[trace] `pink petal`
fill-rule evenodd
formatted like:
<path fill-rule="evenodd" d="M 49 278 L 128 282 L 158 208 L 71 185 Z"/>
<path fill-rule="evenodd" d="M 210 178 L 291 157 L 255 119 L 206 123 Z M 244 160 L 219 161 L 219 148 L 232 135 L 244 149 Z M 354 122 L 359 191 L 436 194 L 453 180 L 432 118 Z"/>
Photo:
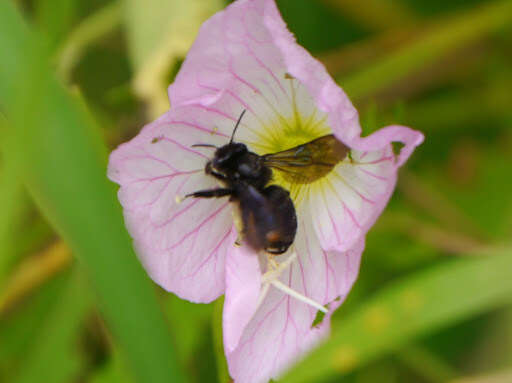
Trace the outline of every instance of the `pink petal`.
<path fill-rule="evenodd" d="M 321 192 L 310 195 L 310 208 L 316 213 L 311 215 L 315 225 L 315 229 L 321 241 L 323 248 L 341 251 L 347 250 L 363 236 L 374 223 L 386 205 L 394 189 L 397 176 L 398 168 L 409 156 L 415 147 L 420 144 L 423 139 L 423 135 L 408 128 L 397 126 L 392 126 L 380 130 L 368 137 L 354 140 L 355 144 L 362 149 L 351 150 L 351 159 L 347 159 L 337 166 L 325 180 Z M 397 158 L 394 153 L 390 141 L 399 141 L 405 144 Z"/>
<path fill-rule="evenodd" d="M 255 311 L 260 293 L 261 281 L 261 272 L 258 255 L 251 251 L 245 246 L 241 246 L 228 253 L 226 261 L 226 291 L 223 315 L 223 327 L 224 347 L 227 353 L 232 352 L 238 344 L 241 336 L 247 324 L 253 316 Z"/>
<path fill-rule="evenodd" d="M 184 105 L 200 105 L 231 117 L 234 122 L 244 108 L 248 111 L 237 134 L 237 140 L 249 144 L 257 142 L 262 135 L 271 136 L 270 126 L 286 126 L 287 121 L 291 120 L 295 112 L 294 97 L 300 104 L 300 112 L 306 119 L 315 111 L 314 102 L 300 102 L 304 100 L 311 100 L 304 87 L 299 86 L 292 90 L 290 81 L 287 77 L 288 70 L 281 52 L 275 43 L 274 37 L 266 24 L 267 9 L 273 2 L 261 1 L 239 0 L 229 6 L 223 11 L 218 13 L 204 23 L 174 82 L 169 88 L 169 97 L 173 106 Z"/>
<path fill-rule="evenodd" d="M 296 245 L 298 257 L 283 274 L 280 280 L 295 290 L 323 304 L 330 303 L 329 312 L 318 327 L 312 327 L 316 314 L 315 309 L 289 296 L 272 286 L 267 296 L 245 328 L 237 348 L 227 355 L 230 373 L 237 383 L 248 383 L 267 382 L 270 378 L 275 379 L 295 361 L 301 357 L 329 332 L 330 315 L 344 300 L 357 276 L 360 258 L 365 242 L 360 242 L 350 251 L 343 253 L 326 252 L 322 250 L 310 225 L 306 220 L 300 224 Z M 254 305 L 254 300 L 248 303 Z"/>
<path fill-rule="evenodd" d="M 120 185 L 119 198 L 124 209 L 126 225 L 134 241 L 138 255 L 152 278 L 164 288 L 186 299 L 198 302 L 208 302 L 216 298 L 224 292 L 226 254 L 232 250 L 236 235 L 232 225 L 231 206 L 227 199 L 187 199 L 178 204 L 176 198 L 198 190 L 219 187 L 214 179 L 204 174 L 204 167 L 212 151 L 190 147 L 195 143 L 208 143 L 219 145 L 227 142 L 233 123 L 222 116 L 211 117 L 211 113 L 194 107 L 175 108 L 145 127 L 140 134 L 129 142 L 121 145 L 111 155 L 109 163 L 109 177 Z M 211 134 L 216 126 L 217 132 Z"/>
<path fill-rule="evenodd" d="M 369 152 L 352 151 L 351 161 L 345 161 L 337 166 L 323 182 L 321 190 L 317 193 L 310 193 L 309 207 L 314 214 L 310 214 L 323 248 L 344 251 L 352 247 L 371 227 L 387 203 L 395 185 L 396 179 L 396 166 L 394 156 L 390 146 L 385 150 Z"/>

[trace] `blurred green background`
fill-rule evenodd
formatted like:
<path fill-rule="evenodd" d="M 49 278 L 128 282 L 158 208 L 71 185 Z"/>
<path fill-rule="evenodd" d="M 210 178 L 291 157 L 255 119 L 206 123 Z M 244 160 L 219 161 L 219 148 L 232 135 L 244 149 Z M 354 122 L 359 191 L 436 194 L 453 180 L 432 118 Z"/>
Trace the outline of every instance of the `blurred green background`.
<path fill-rule="evenodd" d="M 206 305 L 190 304 L 162 291 L 147 278 L 133 252 L 115 195 L 115 186 L 105 179 L 107 155 L 112 148 L 135 135 L 142 126 L 168 107 L 166 92 L 202 21 L 228 3 L 222 0 L 0 0 L 0 382 L 86 382 L 90 383 L 139 382 L 229 382 L 221 345 L 220 320 L 222 301 Z M 365 134 L 391 123 L 400 123 L 425 132 L 426 140 L 402 170 L 394 198 L 368 236 L 360 276 L 347 301 L 333 317 L 332 337 L 284 377 L 282 382 L 512 382 L 512 0 L 282 0 L 277 2 L 286 21 L 301 43 L 325 64 L 357 106 Z"/>

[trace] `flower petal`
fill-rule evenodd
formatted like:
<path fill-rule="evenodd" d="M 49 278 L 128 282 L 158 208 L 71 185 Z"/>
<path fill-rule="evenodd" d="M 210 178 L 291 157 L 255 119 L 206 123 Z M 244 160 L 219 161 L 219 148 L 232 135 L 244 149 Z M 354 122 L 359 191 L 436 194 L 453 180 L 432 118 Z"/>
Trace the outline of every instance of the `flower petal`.
<path fill-rule="evenodd" d="M 274 0 L 260 0 L 264 5 L 264 22 L 271 34 L 275 45 L 279 48 L 281 57 L 285 63 L 287 72 L 299 80 L 313 98 L 317 108 L 321 111 L 328 114 L 328 122 L 337 137 L 350 148 L 351 140 L 360 136 L 361 130 L 358 119 L 358 114 L 347 96 L 329 75 L 322 63 L 311 56 L 304 48 L 297 44 L 294 36 L 290 33 L 281 17 Z"/>
<path fill-rule="evenodd" d="M 245 246 L 241 246 L 228 253 L 226 261 L 226 291 L 223 315 L 223 327 L 224 347 L 227 353 L 232 352 L 237 346 L 244 329 L 254 314 L 260 293 L 261 281 L 261 272 L 258 255 Z"/>
<path fill-rule="evenodd" d="M 351 150 L 351 156 L 339 164 L 335 168 L 321 183 L 314 193 L 310 193 L 309 198 L 310 206 L 316 214 L 311 214 L 317 233 L 324 249 L 331 250 L 346 251 L 364 235 L 374 223 L 386 205 L 393 191 L 396 181 L 398 168 L 408 157 L 423 138 L 422 134 L 404 127 L 394 126 L 382 129 L 368 137 L 356 141 L 361 150 Z M 394 154 L 391 141 L 402 141 L 405 145 L 398 156 Z"/>
<path fill-rule="evenodd" d="M 237 348 L 227 355 L 230 374 L 237 383 L 265 382 L 272 378 L 276 379 L 284 370 L 311 348 L 328 333 L 331 314 L 344 300 L 356 278 L 359 268 L 360 257 L 365 243 L 360 241 L 352 250 L 343 253 L 325 252 L 321 248 L 310 223 L 306 220 L 300 224 L 295 246 L 298 257 L 281 276 L 280 280 L 294 290 L 322 304 L 329 304 L 329 312 L 319 326 L 311 327 L 317 313 L 315 309 L 271 286 L 268 294 L 244 330 Z"/>
<path fill-rule="evenodd" d="M 232 123 L 223 116 L 212 117 L 209 112 L 192 107 L 181 107 L 173 110 L 145 127 L 139 135 L 129 142 L 122 145 L 111 154 L 109 165 L 109 177 L 120 185 L 119 198 L 123 206 L 127 228 L 133 238 L 138 254 L 152 278 L 164 288 L 186 299 L 198 302 L 209 302 L 224 292 L 225 270 L 225 255 L 232 250 L 236 235 L 232 223 L 231 207 L 227 199 L 187 199 L 179 204 L 176 198 L 198 190 L 218 187 L 214 178 L 204 175 L 204 167 L 211 153 L 204 154 L 200 149 L 190 147 L 196 143 L 208 143 L 219 145 L 227 142 Z"/>
<path fill-rule="evenodd" d="M 314 214 L 310 215 L 315 225 L 315 228 L 324 249 L 344 251 L 352 247 L 369 229 L 385 206 L 393 190 L 396 180 L 396 168 L 392 151 L 390 147 L 386 150 L 371 152 L 364 152 L 352 151 L 351 160 L 344 161 L 338 165 L 333 170 L 309 196 L 309 207 Z"/>
<path fill-rule="evenodd" d="M 271 9 L 269 17 L 267 8 L 272 6 L 273 2 L 263 1 L 239 0 L 230 5 L 223 11 L 218 13 L 204 23 L 174 82 L 169 88 L 169 95 L 172 105 L 199 105 L 229 116 L 234 122 L 244 108 L 248 111 L 237 134 L 237 141 L 249 144 L 258 144 L 274 134 L 273 130 L 277 127 L 286 128 L 299 109 L 302 117 L 307 120 L 316 110 L 314 103 L 304 87 L 290 79 L 285 61 L 266 22 L 266 18 L 275 16 Z"/>

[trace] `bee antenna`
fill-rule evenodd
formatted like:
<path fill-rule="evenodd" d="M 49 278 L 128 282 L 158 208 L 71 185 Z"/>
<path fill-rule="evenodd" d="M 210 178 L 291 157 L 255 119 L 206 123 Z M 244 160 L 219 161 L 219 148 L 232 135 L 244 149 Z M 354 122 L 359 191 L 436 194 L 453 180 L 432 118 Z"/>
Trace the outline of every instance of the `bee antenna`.
<path fill-rule="evenodd" d="M 217 146 L 209 144 L 194 144 L 190 146 L 193 147 L 204 147 L 213 148 L 217 148 Z"/>
<path fill-rule="evenodd" d="M 235 135 L 235 133 L 246 111 L 246 109 L 244 109 L 239 117 L 234 129 L 232 133 L 231 139 L 230 139 L 229 143 L 232 143 Z"/>

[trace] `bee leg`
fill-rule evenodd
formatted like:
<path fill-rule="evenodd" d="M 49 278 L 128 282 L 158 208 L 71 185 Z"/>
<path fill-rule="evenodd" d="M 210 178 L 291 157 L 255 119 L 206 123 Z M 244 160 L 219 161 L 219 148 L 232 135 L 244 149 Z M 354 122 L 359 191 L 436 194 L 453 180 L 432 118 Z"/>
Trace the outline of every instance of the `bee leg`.
<path fill-rule="evenodd" d="M 216 178 L 223 181 L 227 180 L 227 177 L 224 175 L 213 170 L 212 167 L 211 162 L 208 162 L 205 168 L 205 173 L 209 175 L 211 175 Z"/>
<path fill-rule="evenodd" d="M 237 236 L 237 237 L 234 243 L 235 246 L 237 247 L 241 247 L 242 245 L 243 238 L 241 234 L 239 232 Z"/>
<path fill-rule="evenodd" d="M 234 191 L 232 189 L 222 188 L 218 188 L 216 189 L 200 190 L 190 194 L 186 195 L 185 198 L 191 197 L 198 198 L 218 198 L 232 195 Z"/>

